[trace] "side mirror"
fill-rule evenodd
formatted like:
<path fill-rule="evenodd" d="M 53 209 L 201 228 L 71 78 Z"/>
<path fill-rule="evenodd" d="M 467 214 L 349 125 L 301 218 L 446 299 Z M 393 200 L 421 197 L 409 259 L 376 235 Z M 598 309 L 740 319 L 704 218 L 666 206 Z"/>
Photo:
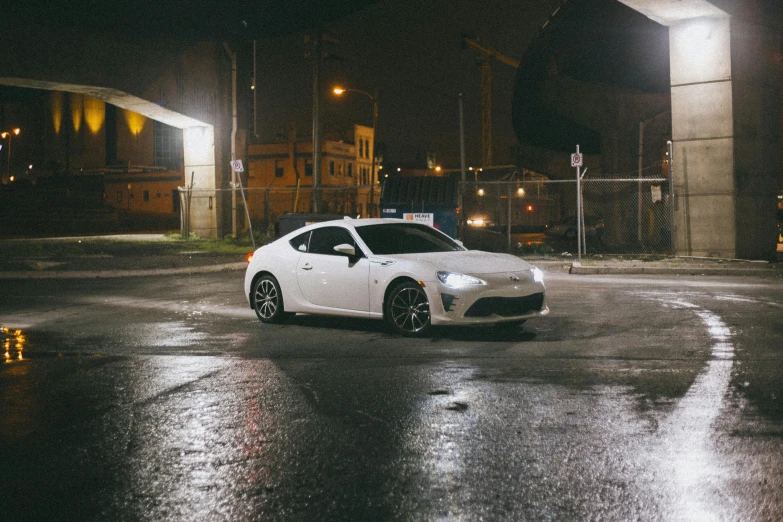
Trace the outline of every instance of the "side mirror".
<path fill-rule="evenodd" d="M 334 247 L 334 250 L 342 254 L 352 257 L 356 255 L 355 247 L 351 245 L 343 243 L 345 244 L 340 244 Z"/>

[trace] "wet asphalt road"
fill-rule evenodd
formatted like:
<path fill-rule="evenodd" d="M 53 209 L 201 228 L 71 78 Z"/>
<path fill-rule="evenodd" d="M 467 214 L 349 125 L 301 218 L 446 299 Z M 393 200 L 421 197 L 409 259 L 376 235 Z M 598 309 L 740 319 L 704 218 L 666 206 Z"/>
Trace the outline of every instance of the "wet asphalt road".
<path fill-rule="evenodd" d="M 547 274 L 551 314 L 514 329 L 441 328 L 426 340 L 394 338 L 378 322 L 299 316 L 282 326 L 260 325 L 242 297 L 240 271 L 217 274 L 99 280 L 0 280 L 0 325 L 21 332 L 8 334 L 6 362 L 0 367 L 1 519 L 17 520 L 783 520 L 783 282 L 771 278 L 574 276 L 561 273 Z"/>

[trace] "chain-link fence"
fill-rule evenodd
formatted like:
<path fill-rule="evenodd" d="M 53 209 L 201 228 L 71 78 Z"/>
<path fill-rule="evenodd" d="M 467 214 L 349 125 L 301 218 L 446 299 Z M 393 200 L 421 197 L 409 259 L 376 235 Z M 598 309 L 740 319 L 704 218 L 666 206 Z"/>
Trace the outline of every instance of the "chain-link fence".
<path fill-rule="evenodd" d="M 567 252 L 577 254 L 579 227 L 577 216 L 577 185 L 575 180 L 550 180 L 474 181 L 459 184 L 463 224 L 460 234 L 470 248 L 500 251 L 555 253 Z M 610 253 L 617 254 L 640 253 L 662 254 L 672 252 L 672 210 L 668 179 L 658 172 L 648 170 L 640 177 L 584 177 L 581 182 L 584 231 L 582 237 L 583 253 Z M 183 237 L 198 232 L 188 218 L 206 209 L 223 215 L 228 227 L 236 226 L 237 236 L 246 235 L 254 230 L 256 239 L 269 240 L 279 235 L 279 217 L 286 213 L 313 213 L 313 187 L 301 188 L 245 188 L 245 200 L 241 198 L 239 189 L 181 189 L 180 196 Z M 363 217 L 378 216 L 380 187 L 354 186 L 350 187 L 323 187 L 318 190 L 318 212 Z"/>
<path fill-rule="evenodd" d="M 335 214 L 364 217 L 377 214 L 380 195 L 380 186 L 322 187 L 317 189 L 317 206 L 314 207 L 313 188 L 309 185 L 305 187 L 244 187 L 244 199 L 240 188 L 206 189 L 180 187 L 179 192 L 181 227 L 183 237 L 189 237 L 192 232 L 198 235 L 198 225 L 194 218 L 201 212 L 217 213 L 224 217 L 223 221 L 227 229 L 236 228 L 236 236 L 247 236 L 252 230 L 257 239 L 268 240 L 279 235 L 279 217 L 286 213 L 304 213 Z M 226 230 L 230 234 L 233 230 Z"/>
<path fill-rule="evenodd" d="M 490 245 L 497 250 L 504 242 L 507 250 L 578 253 L 579 227 L 576 179 L 569 180 L 502 181 L 468 182 L 460 184 L 463 204 L 464 234 L 470 237 L 472 245 L 482 247 Z M 645 175 L 635 178 L 586 177 L 581 180 L 583 219 L 582 245 L 584 253 L 672 253 L 672 201 L 668 179 L 659 175 Z"/>

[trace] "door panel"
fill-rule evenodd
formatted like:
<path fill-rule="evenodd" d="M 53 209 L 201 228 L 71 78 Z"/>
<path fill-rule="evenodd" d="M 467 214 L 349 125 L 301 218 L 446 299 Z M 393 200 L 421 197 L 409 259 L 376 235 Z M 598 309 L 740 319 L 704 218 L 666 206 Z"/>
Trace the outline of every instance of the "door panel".
<path fill-rule="evenodd" d="M 297 277 L 302 295 L 310 302 L 315 305 L 341 309 L 360 311 L 368 311 L 369 305 L 369 263 L 367 258 L 360 258 L 354 263 L 346 256 L 337 256 L 305 253 L 301 255 L 297 263 Z"/>

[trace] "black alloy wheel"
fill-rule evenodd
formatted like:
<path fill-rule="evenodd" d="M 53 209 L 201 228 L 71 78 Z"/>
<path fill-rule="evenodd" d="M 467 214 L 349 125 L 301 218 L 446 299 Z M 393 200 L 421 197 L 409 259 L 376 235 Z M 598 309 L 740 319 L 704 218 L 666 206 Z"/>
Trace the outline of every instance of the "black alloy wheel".
<path fill-rule="evenodd" d="M 427 295 L 419 284 L 409 281 L 396 286 L 390 294 L 385 304 L 385 317 L 390 327 L 397 333 L 407 336 L 422 336 L 430 329 L 431 325 L 430 309 Z"/>
<path fill-rule="evenodd" d="M 283 299 L 279 284 L 273 276 L 269 275 L 264 275 L 255 282 L 253 289 L 253 301 L 254 309 L 259 319 L 265 323 L 280 323 L 285 319 L 287 315 L 284 310 Z"/>

